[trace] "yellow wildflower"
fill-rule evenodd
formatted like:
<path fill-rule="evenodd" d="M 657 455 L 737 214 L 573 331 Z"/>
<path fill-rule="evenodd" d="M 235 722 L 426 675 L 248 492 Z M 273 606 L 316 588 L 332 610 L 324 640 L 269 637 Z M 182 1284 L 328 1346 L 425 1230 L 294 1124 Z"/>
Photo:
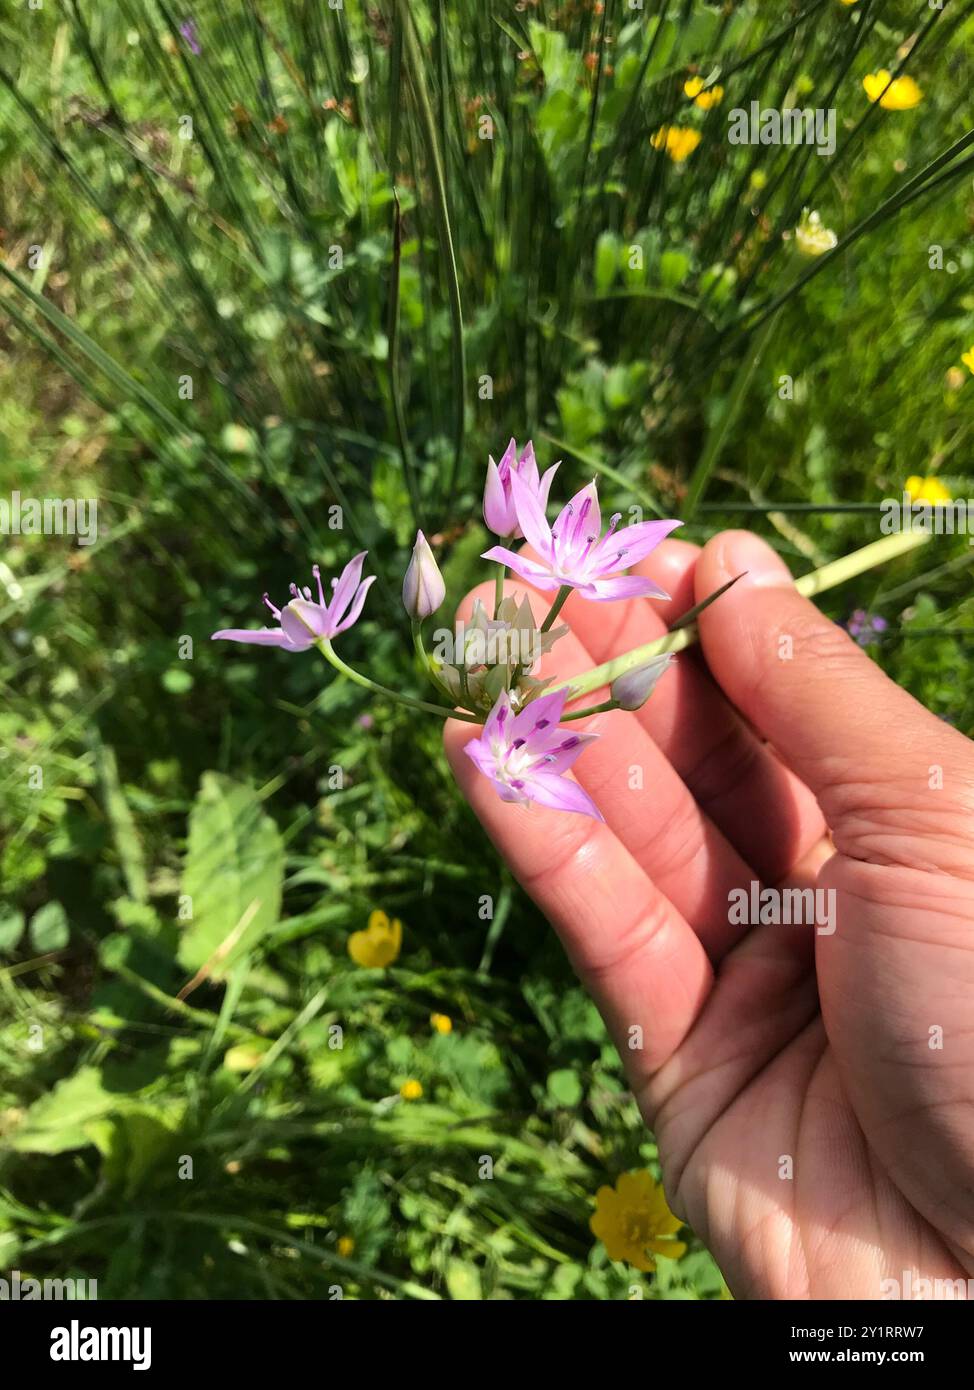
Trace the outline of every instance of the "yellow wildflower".
<path fill-rule="evenodd" d="M 698 146 L 702 138 L 700 132 L 691 128 L 666 126 L 660 128 L 651 138 L 651 145 L 658 150 L 663 149 L 675 163 L 683 162 Z"/>
<path fill-rule="evenodd" d="M 724 88 L 718 84 L 705 90 L 704 79 L 698 76 L 692 76 L 685 81 L 684 88 L 685 95 L 694 101 L 697 106 L 704 110 L 709 110 L 717 106 L 722 101 L 724 94 Z"/>
<path fill-rule="evenodd" d="M 974 374 L 974 345 L 969 350 L 961 355 L 961 362 Z"/>
<path fill-rule="evenodd" d="M 661 1184 L 656 1183 L 648 1169 L 620 1174 L 615 1187 L 601 1186 L 596 1195 L 596 1211 L 590 1219 L 590 1227 L 594 1235 L 603 1241 L 610 1259 L 624 1261 L 645 1273 L 655 1270 L 654 1254 L 677 1259 L 687 1251 L 685 1243 L 672 1239 L 684 1224 L 668 1209 Z"/>
<path fill-rule="evenodd" d="M 434 1031 L 442 1035 L 446 1035 L 451 1033 L 453 1028 L 452 1019 L 447 1015 L 435 1012 L 430 1015 L 430 1024 Z"/>
<path fill-rule="evenodd" d="M 403 1100 L 412 1101 L 420 1099 L 423 1094 L 423 1088 L 420 1082 L 414 1079 L 408 1079 L 400 1088 L 399 1094 Z"/>
<path fill-rule="evenodd" d="M 369 968 L 383 968 L 393 963 L 401 953 L 402 927 L 398 919 L 390 920 L 385 912 L 377 909 L 370 914 L 367 929 L 355 932 L 348 938 L 347 947 L 349 955 L 357 965 Z"/>
<path fill-rule="evenodd" d="M 858 0 L 840 0 L 841 3 L 847 6 L 850 6 L 858 2 Z"/>
<path fill-rule="evenodd" d="M 819 213 L 805 208 L 799 223 L 795 230 L 795 238 L 798 249 L 804 256 L 817 257 L 836 247 L 838 239 L 835 232 L 823 226 Z"/>
<path fill-rule="evenodd" d="M 337 1245 L 337 1250 L 340 1256 L 347 1258 L 353 1254 L 355 1247 L 355 1240 L 350 1236 L 346 1235 L 339 1238 Z"/>
<path fill-rule="evenodd" d="M 934 477 L 928 477 L 924 478 L 914 474 L 905 481 L 904 488 L 913 502 L 926 502 L 934 504 L 951 500 L 951 494 L 944 484 Z"/>
<path fill-rule="evenodd" d="M 888 110 L 900 111 L 912 109 L 920 103 L 923 93 L 912 77 L 906 76 L 898 77 L 890 84 L 890 70 L 882 69 L 873 74 L 868 74 L 863 80 L 863 87 L 871 103 L 878 99 L 881 107 Z"/>

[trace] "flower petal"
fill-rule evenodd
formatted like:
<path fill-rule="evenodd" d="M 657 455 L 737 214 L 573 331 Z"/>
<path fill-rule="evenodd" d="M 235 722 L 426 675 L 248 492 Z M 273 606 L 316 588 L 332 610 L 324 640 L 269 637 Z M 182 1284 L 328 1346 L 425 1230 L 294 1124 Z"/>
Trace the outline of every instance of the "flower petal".
<path fill-rule="evenodd" d="M 545 591 L 555 590 L 561 587 L 563 581 L 554 577 L 549 570 L 536 562 L 526 558 L 504 547 L 496 546 L 483 553 L 481 558 L 489 559 L 504 564 L 520 577 L 535 587 Z"/>
<path fill-rule="evenodd" d="M 621 576 L 613 578 L 596 579 L 578 587 L 579 594 L 588 599 L 601 602 L 638 597 L 651 597 L 668 600 L 671 596 L 652 580 L 639 576 Z"/>
<path fill-rule="evenodd" d="M 364 602 L 369 589 L 377 577 L 373 575 L 368 577 L 362 582 L 357 591 L 348 613 L 340 623 L 334 627 L 332 635 L 336 635 L 349 629 L 357 620 L 361 613 Z"/>
<path fill-rule="evenodd" d="M 282 629 L 265 629 L 256 630 L 246 629 L 230 629 L 218 631 L 211 635 L 211 640 L 226 640 L 249 644 L 265 646 L 277 646 L 292 650 L 298 650 L 297 645 L 291 641 Z M 312 642 L 309 636 L 305 646 L 309 646 Z"/>
<path fill-rule="evenodd" d="M 600 547 L 600 559 L 604 548 L 606 560 L 623 551 L 622 560 L 617 567 L 628 569 L 651 553 L 666 537 L 669 533 L 683 524 L 680 520 L 659 520 L 638 523 L 606 537 Z"/>
<path fill-rule="evenodd" d="M 333 631 L 337 630 L 334 625 L 341 620 L 359 585 L 363 562 L 368 552 L 364 551 L 354 557 L 345 567 L 334 588 L 332 596 L 327 606 L 329 625 Z"/>
<path fill-rule="evenodd" d="M 543 559 L 550 556 L 552 547 L 552 534 L 539 498 L 529 483 L 522 478 L 517 471 L 512 470 L 511 477 L 512 496 L 519 525 L 529 543 Z"/>
<path fill-rule="evenodd" d="M 529 799 L 549 808 L 585 814 L 601 822 L 605 819 L 587 792 L 576 782 L 567 777 L 549 773 L 532 772 L 525 778 L 524 793 Z"/>

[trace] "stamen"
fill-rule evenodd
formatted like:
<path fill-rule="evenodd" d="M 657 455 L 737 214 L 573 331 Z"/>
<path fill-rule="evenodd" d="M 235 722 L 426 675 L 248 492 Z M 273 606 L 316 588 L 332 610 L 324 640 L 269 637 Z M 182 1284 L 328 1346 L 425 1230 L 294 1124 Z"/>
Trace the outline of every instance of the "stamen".
<path fill-rule="evenodd" d="M 289 586 L 289 591 L 294 598 L 299 598 L 300 594 L 295 583 L 292 582 Z"/>
<path fill-rule="evenodd" d="M 513 749 L 519 749 L 524 746 L 526 740 L 523 738 L 518 738 L 513 741 L 512 746 Z"/>
<path fill-rule="evenodd" d="M 311 592 L 310 587 L 306 586 L 303 589 L 304 596 L 309 602 L 311 599 Z"/>
<path fill-rule="evenodd" d="M 322 584 L 319 565 L 315 564 L 312 568 L 312 573 L 314 578 L 317 582 L 319 595 L 319 601 L 323 608 L 327 606 L 325 600 Z"/>
<path fill-rule="evenodd" d="M 567 750 L 579 745 L 580 740 L 578 736 L 572 736 L 563 742 L 560 746 L 561 750 Z"/>
<path fill-rule="evenodd" d="M 280 619 L 281 614 L 281 610 L 278 608 L 270 601 L 268 593 L 265 592 L 262 596 L 262 599 L 264 603 L 274 616 L 275 618 Z"/>
<path fill-rule="evenodd" d="M 538 720 L 534 726 L 536 731 L 546 728 L 550 725 L 550 720 L 546 719 Z"/>

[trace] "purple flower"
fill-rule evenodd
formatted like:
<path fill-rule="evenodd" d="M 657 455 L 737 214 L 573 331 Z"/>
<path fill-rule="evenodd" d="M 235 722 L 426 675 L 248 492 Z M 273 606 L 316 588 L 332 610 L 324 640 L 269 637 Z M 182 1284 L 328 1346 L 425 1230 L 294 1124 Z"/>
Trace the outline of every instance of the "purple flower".
<path fill-rule="evenodd" d="M 480 771 L 492 781 L 502 800 L 521 803 L 536 802 L 547 807 L 589 815 L 598 820 L 604 819 L 593 801 L 580 785 L 564 775 L 587 744 L 599 735 L 573 732 L 557 728 L 569 692 L 563 689 L 536 698 L 515 716 L 508 691 L 502 691 L 485 723 L 480 737 L 467 743 L 463 749 Z"/>
<path fill-rule="evenodd" d="M 648 555 L 671 531 L 682 524 L 678 519 L 636 523 L 617 536 L 614 531 L 622 514 L 613 516 L 606 534 L 600 537 L 601 518 L 595 481 L 583 488 L 564 508 L 552 528 L 548 523 L 540 499 L 515 471 L 511 475 L 512 493 L 518 521 L 527 541 L 538 554 L 538 561 L 526 558 L 502 546 L 495 546 L 482 556 L 507 565 L 523 579 L 541 590 L 554 590 L 566 585 L 577 589 L 585 598 L 600 601 L 646 596 L 666 599 L 670 596 L 650 579 L 636 576 L 607 577 L 615 571 L 628 568 Z"/>
<path fill-rule="evenodd" d="M 502 538 L 518 538 L 522 536 L 512 494 L 512 477 L 516 474 L 538 500 L 542 514 L 546 508 L 551 483 L 559 464 L 553 464 L 540 479 L 532 441 L 528 442 L 518 460 L 515 440 L 512 437 L 498 465 L 489 457 L 483 504 L 483 513 L 487 528 Z"/>
<path fill-rule="evenodd" d="M 312 602 L 310 588 L 306 587 L 301 593 L 293 582 L 290 587 L 292 598 L 282 610 L 274 606 L 265 593 L 262 600 L 281 625 L 276 629 L 227 629 L 214 633 L 211 640 L 221 639 L 266 646 L 278 646 L 293 652 L 306 650 L 321 638 L 330 639 L 351 627 L 360 615 L 368 589 L 374 581 L 374 575 L 360 583 L 361 569 L 367 552 L 362 552 L 348 563 L 339 578 L 331 581 L 333 591 L 330 603 L 326 603 L 319 568 L 314 564 L 312 572 L 318 586 L 319 602 Z"/>
<path fill-rule="evenodd" d="M 865 647 L 870 645 L 877 641 L 880 634 L 888 628 L 887 620 L 877 615 L 870 615 L 865 609 L 857 609 L 851 615 L 846 624 L 846 629 L 859 645 Z"/>
<path fill-rule="evenodd" d="M 196 26 L 192 19 L 188 19 L 179 24 L 179 31 L 184 40 L 191 51 L 195 56 L 200 56 L 202 51 L 198 41 Z"/>
<path fill-rule="evenodd" d="M 404 578 L 402 591 L 403 603 L 408 615 L 415 621 L 421 621 L 432 615 L 444 602 L 446 591 L 445 582 L 435 560 L 431 549 L 422 531 L 418 530 L 410 561 Z"/>

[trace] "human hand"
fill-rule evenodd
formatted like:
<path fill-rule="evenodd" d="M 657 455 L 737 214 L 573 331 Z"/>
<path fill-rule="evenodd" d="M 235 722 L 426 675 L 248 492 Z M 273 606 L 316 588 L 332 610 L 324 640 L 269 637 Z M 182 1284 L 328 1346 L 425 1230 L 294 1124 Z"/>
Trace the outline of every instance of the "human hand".
<path fill-rule="evenodd" d="M 974 745 L 889 680 L 861 649 L 794 590 L 788 570 L 769 547 L 749 533 L 728 531 L 703 548 L 668 540 L 633 571 L 654 578 L 674 602 L 587 603 L 574 594 L 561 614 L 572 630 L 556 649 L 560 680 L 662 635 L 681 613 L 744 570 L 747 575 L 700 616 L 701 651 L 682 654 L 639 714 L 604 713 L 578 725 L 601 734 L 573 770 L 606 821 L 501 801 L 463 752 L 471 726 L 449 722 L 445 745 L 458 782 L 514 874 L 548 917 L 615 1039 L 646 1122 L 657 1136 L 669 1204 L 710 1247 L 736 1297 L 873 1298 L 896 1296 L 906 1277 L 968 1281 L 974 1269 Z M 834 932 L 807 925 L 738 925 L 732 905 L 755 883 L 835 893 Z M 520 584 L 539 616 L 548 601 Z"/>

